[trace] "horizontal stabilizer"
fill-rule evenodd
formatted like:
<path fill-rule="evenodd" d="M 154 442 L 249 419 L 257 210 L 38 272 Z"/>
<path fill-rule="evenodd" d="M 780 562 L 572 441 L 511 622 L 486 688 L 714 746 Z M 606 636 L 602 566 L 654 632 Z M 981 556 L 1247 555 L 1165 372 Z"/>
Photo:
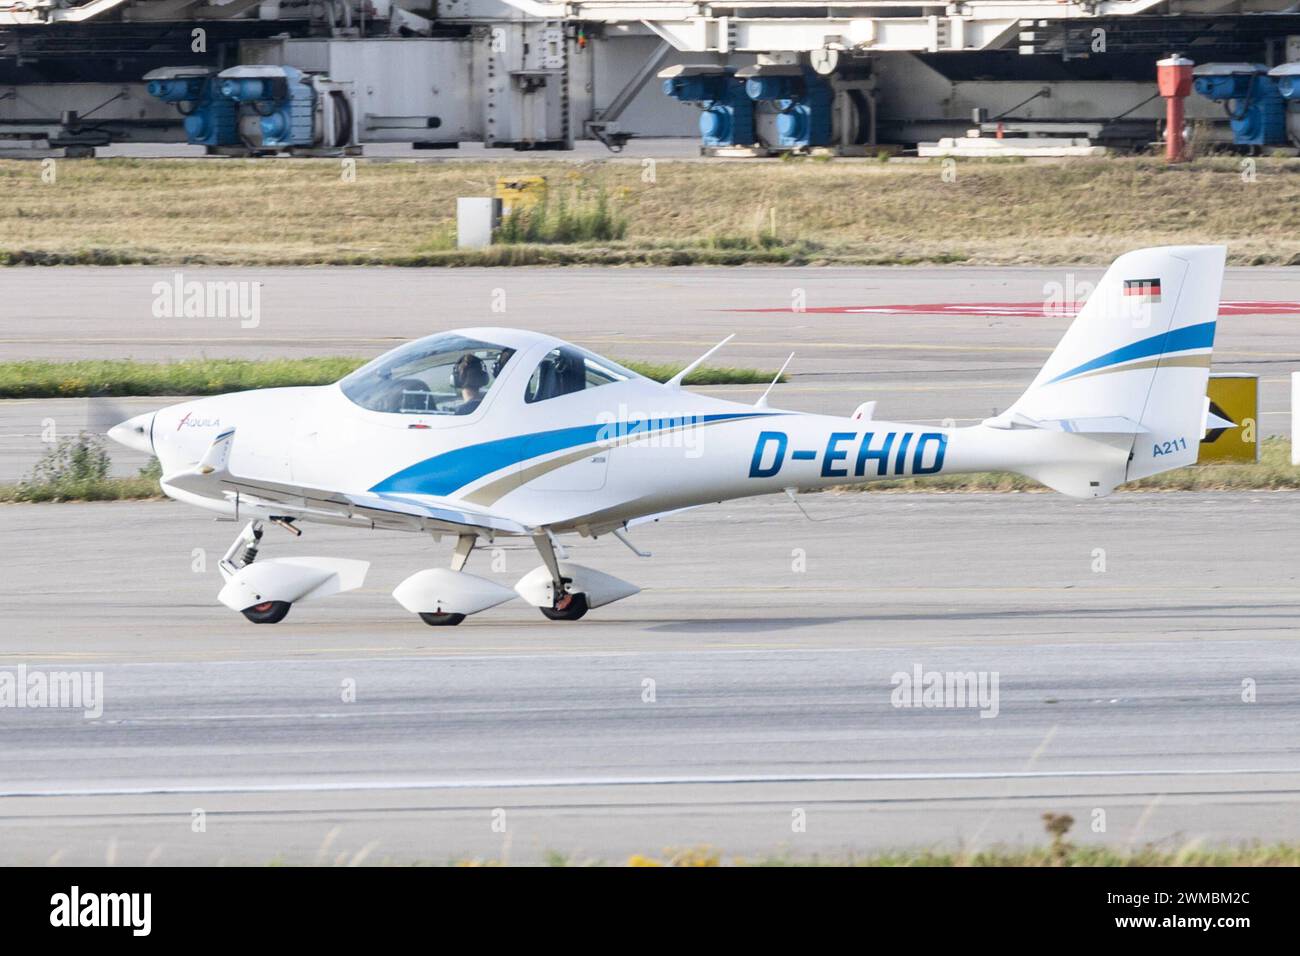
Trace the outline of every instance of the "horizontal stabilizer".
<path fill-rule="evenodd" d="M 1109 416 L 1060 419 L 1036 419 L 1020 414 L 1013 413 L 985 420 L 984 424 L 990 427 L 1005 429 L 1028 428 L 1069 433 L 1103 435 L 1135 435 L 1148 433 L 1149 430 L 1136 421 L 1122 416 Z"/>
<path fill-rule="evenodd" d="M 1235 428 L 1239 427 L 1236 423 L 1211 413 L 1206 417 L 1206 430 L 1221 428 Z"/>
<path fill-rule="evenodd" d="M 1215 414 L 1210 398 L 1207 396 L 1204 402 L 1203 421 L 1201 433 L 1202 440 L 1211 429 L 1224 429 L 1240 427 L 1234 422 Z"/>

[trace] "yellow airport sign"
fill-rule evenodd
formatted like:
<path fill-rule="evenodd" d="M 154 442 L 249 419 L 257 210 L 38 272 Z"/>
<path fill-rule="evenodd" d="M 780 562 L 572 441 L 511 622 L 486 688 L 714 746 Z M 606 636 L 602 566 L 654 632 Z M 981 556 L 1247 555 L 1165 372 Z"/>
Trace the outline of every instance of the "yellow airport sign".
<path fill-rule="evenodd" d="M 1259 461 L 1258 422 L 1258 375 L 1245 373 L 1217 373 L 1210 376 L 1207 392 L 1210 402 L 1210 414 L 1236 423 L 1236 428 L 1210 428 L 1201 442 L 1198 462 L 1217 461 Z"/>
<path fill-rule="evenodd" d="M 545 200 L 547 189 L 547 179 L 542 176 L 523 176 L 519 177 L 498 177 L 496 184 L 495 198 L 501 199 L 503 215 L 509 215 L 513 209 L 525 210 L 537 205 Z"/>

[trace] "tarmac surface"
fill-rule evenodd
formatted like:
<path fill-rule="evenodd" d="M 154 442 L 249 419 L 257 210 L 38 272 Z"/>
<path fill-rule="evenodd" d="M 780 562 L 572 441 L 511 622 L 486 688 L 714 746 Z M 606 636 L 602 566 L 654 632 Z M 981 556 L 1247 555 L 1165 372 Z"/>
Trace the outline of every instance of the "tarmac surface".
<path fill-rule="evenodd" d="M 828 494 L 803 496 L 812 522 L 779 497 L 704 508 L 635 531 L 634 540 L 656 556 L 641 560 L 611 540 L 572 549 L 574 558 L 642 585 L 642 593 L 570 623 L 550 622 L 518 601 L 446 629 L 425 627 L 387 593 L 410 572 L 447 561 L 451 544 L 413 535 L 309 527 L 301 540 L 269 528 L 263 553 L 363 557 L 374 563 L 363 590 L 295 607 L 282 625 L 258 628 L 217 604 L 217 560 L 238 528 L 169 502 L 0 507 L 0 527 L 9 555 L 0 595 L 0 736 L 7 759 L 0 783 L 0 863 L 294 863 L 605 860 L 708 844 L 730 859 L 836 857 L 906 847 L 965 849 L 1044 844 L 1042 813 L 1071 813 L 1074 840 L 1132 847 L 1300 839 L 1300 596 L 1297 494 L 1125 494 L 1086 503 L 1051 495 Z M 5 674 L 86 673 L 102 692 L 67 708 L 4 705 Z M 506 543 L 474 555 L 469 569 L 511 585 L 539 561 Z M 900 674 L 971 674 L 971 698 L 910 696 Z"/>
<path fill-rule="evenodd" d="M 1044 843 L 1042 813 L 1071 813 L 1076 841 L 1165 848 L 1300 838 L 1300 593 L 1299 494 L 1123 494 L 1090 503 L 1049 495 L 804 495 L 811 522 L 781 497 L 704 508 L 634 532 L 649 561 L 608 540 L 572 549 L 576 559 L 642 585 L 643 593 L 571 623 L 550 622 L 516 601 L 444 630 L 425 627 L 389 596 L 407 574 L 448 561 L 450 545 L 414 535 L 311 528 L 298 541 L 269 528 L 265 553 L 359 557 L 374 563 L 364 589 L 294 609 L 282 625 L 258 628 L 217 604 L 217 561 L 238 529 L 173 502 L 0 506 L 6 572 L 0 578 L 0 863 L 256 863 L 607 860 L 709 843 L 727 858 L 834 856 L 917 846 L 967 850 Z M 1045 309 L 1028 315 L 787 311 L 916 303 L 1039 302 L 1098 277 L 1101 270 L 1026 269 L 184 269 L 183 279 L 260 282 L 258 321 L 156 317 L 154 283 L 174 281 L 177 269 L 8 269 L 0 313 L 0 351 L 5 359 L 248 357 L 377 354 L 409 338 L 466 325 L 514 325 L 548 331 L 613 357 L 684 364 L 734 330 L 719 363 L 773 369 L 797 352 L 774 405 L 844 414 L 874 398 L 881 418 L 974 422 L 1009 404 L 1030 381 L 1070 320 Z M 1288 312 L 1221 319 L 1214 367 L 1261 375 L 1261 435 L 1289 432 L 1289 372 L 1300 369 L 1300 340 Z M 0 482 L 27 474 L 54 431 L 99 430 L 168 398 L 0 401 Z M 1300 283 L 1287 269 L 1228 270 L 1224 299 L 1300 301 Z M 90 695 L 74 707 L 16 707 L 15 679 L 65 674 Z M 475 555 L 469 569 L 511 585 L 540 562 L 528 546 L 506 543 Z M 971 676 L 972 699 L 902 695 L 914 671 Z M 144 462 L 114 447 L 114 471 L 128 474 Z M 703 389 L 753 401 L 762 385 Z"/>

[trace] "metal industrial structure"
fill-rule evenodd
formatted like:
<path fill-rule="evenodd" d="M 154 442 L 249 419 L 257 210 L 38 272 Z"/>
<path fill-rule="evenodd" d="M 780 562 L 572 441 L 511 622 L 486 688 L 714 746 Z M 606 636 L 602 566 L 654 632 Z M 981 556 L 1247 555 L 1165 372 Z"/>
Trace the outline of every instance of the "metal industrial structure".
<path fill-rule="evenodd" d="M 1300 59 L 1300 17 L 1292 0 L 973 0 L 945 3 L 892 0 L 571 0 L 0 0 L 0 145 L 87 150 L 112 142 L 189 142 L 251 152 L 331 150 L 368 142 L 398 142 L 443 149 L 468 141 L 513 148 L 571 148 L 575 139 L 598 139 L 617 149 L 631 136 L 697 136 L 705 147 L 870 149 L 964 135 L 974 124 L 989 132 L 1076 134 L 1106 144 L 1148 144 L 1159 136 L 1164 109 L 1155 88 L 1155 61 L 1174 52 L 1201 63 L 1246 65 L 1236 89 L 1279 82 L 1268 73 Z M 1206 96 L 1188 100 L 1188 120 L 1209 122 L 1228 141 L 1242 102 L 1219 103 L 1234 81 L 1205 81 Z M 1277 135 L 1276 108 L 1250 136 Z M 238 68 L 260 69 L 249 82 L 232 84 Z"/>

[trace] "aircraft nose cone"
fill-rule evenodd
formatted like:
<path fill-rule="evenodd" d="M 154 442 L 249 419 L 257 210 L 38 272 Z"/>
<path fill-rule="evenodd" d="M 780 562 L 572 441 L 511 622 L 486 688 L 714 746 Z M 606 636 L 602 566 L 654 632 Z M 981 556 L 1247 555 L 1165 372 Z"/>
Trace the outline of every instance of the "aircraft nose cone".
<path fill-rule="evenodd" d="M 151 434 L 155 412 L 149 412 L 134 417 L 111 427 L 107 433 L 109 438 L 121 444 L 140 452 L 151 454 L 154 452 Z"/>

